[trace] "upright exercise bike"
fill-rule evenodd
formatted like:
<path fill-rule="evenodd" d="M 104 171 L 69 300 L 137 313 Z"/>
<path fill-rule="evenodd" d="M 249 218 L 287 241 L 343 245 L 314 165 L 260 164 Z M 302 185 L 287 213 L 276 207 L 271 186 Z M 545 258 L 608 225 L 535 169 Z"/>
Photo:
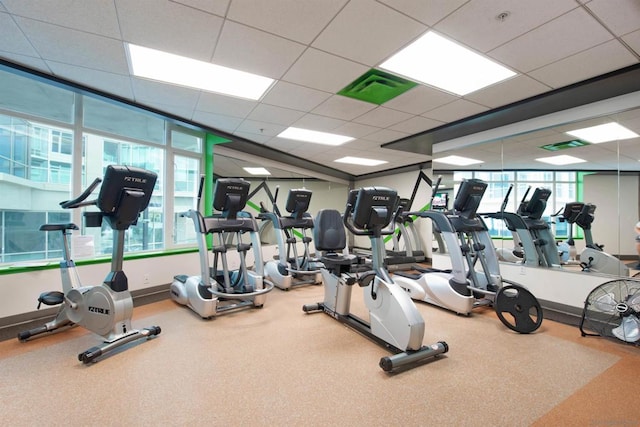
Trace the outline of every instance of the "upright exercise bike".
<path fill-rule="evenodd" d="M 259 218 L 270 223 L 275 231 L 278 248 L 278 259 L 267 261 L 265 267 L 266 274 L 273 282 L 275 286 L 283 290 L 288 290 L 294 287 L 322 283 L 320 271 L 321 264 L 311 256 L 310 249 L 312 238 L 307 235 L 308 231 L 314 229 L 314 220 L 308 212 L 312 191 L 304 189 L 290 189 L 285 207 L 290 216 L 282 216 L 277 205 L 277 189 L 272 211 L 268 211 L 263 204 Z M 299 240 L 303 245 L 303 255 L 298 255 L 298 244 Z M 300 241 L 295 235 L 300 234 Z"/>
<path fill-rule="evenodd" d="M 624 264 L 620 259 L 604 251 L 604 246 L 594 242 L 591 228 L 595 217 L 595 212 L 596 206 L 590 203 L 576 202 L 566 203 L 562 216 L 569 225 L 569 237 L 566 243 L 571 247 L 575 247 L 575 243 L 573 237 L 573 226 L 574 224 L 583 229 L 585 241 L 585 247 L 581 252 L 579 256 L 579 263 L 583 271 L 615 275 L 625 277 L 629 277 L 629 267 Z"/>
<path fill-rule="evenodd" d="M 397 211 L 398 199 L 396 191 L 386 188 L 369 187 L 351 191 L 344 216 L 336 210 L 326 209 L 318 212 L 314 234 L 317 249 L 323 252 L 322 261 L 324 266 L 321 270 L 324 284 L 324 302 L 302 306 L 306 313 L 322 311 L 396 354 L 381 359 L 379 365 L 386 372 L 402 367 L 406 367 L 447 352 L 449 348 L 445 342 L 438 342 L 429 346 L 423 346 L 425 325 L 422 316 L 409 296 L 393 281 L 384 265 L 384 244 L 382 236 L 393 233 L 393 228 L 388 227 Z M 353 234 L 371 236 L 373 270 L 358 275 L 351 270 L 357 263 L 356 256 L 343 254 L 346 243 L 345 225 Z M 369 323 L 350 312 L 352 287 L 356 283 L 362 288 L 365 304 L 369 312 Z"/>
<path fill-rule="evenodd" d="M 197 208 L 181 215 L 193 219 L 199 251 L 200 267 L 200 276 L 176 275 L 170 287 L 170 298 L 179 304 L 187 306 L 203 318 L 208 319 L 223 313 L 246 308 L 260 308 L 264 305 L 267 295 L 273 288 L 273 284 L 264 278 L 262 255 L 257 223 L 250 213 L 243 211 L 248 198 L 250 183 L 243 179 L 226 178 L 217 180 L 214 190 L 213 207 L 220 212 L 210 216 L 204 217 Z M 235 249 L 240 259 L 239 269 L 230 270 L 227 256 L 229 236 L 236 240 Z M 213 264 L 211 267 L 207 244 L 207 235 L 213 236 Z M 250 270 L 245 259 L 249 251 L 254 255 L 254 268 Z M 200 204 L 204 181 L 202 176 L 198 194 L 198 208 Z M 249 234 L 251 243 L 244 243 L 242 239 L 243 234 Z"/>
<path fill-rule="evenodd" d="M 79 230 L 75 224 L 45 224 L 39 229 L 46 232 L 57 231 L 62 233 L 64 258 L 60 265 L 63 291 L 52 291 L 43 293 L 38 297 L 39 305 L 61 305 L 56 317 L 51 321 L 40 327 L 19 333 L 17 338 L 21 341 L 49 332 L 76 325 L 80 325 L 92 332 L 103 337 L 104 343 L 80 353 L 77 358 L 87 365 L 100 356 L 133 341 L 158 335 L 161 331 L 160 326 L 153 326 L 140 330 L 132 329 L 131 318 L 133 310 L 133 301 L 128 289 L 128 280 L 122 268 L 123 260 L 125 232 L 132 225 L 136 224 L 139 214 L 147 208 L 157 177 L 155 173 L 134 167 L 109 165 L 103 180 L 98 178 L 77 198 L 69 201 L 61 202 L 61 206 L 66 209 L 95 205 L 100 212 L 84 212 L 87 227 L 100 227 L 104 219 L 113 230 L 113 249 L 111 263 L 111 271 L 101 285 L 93 286 L 82 286 L 73 260 L 70 255 L 69 238 L 72 230 Z M 102 186 L 98 198 L 90 201 L 86 200 L 102 181 Z"/>

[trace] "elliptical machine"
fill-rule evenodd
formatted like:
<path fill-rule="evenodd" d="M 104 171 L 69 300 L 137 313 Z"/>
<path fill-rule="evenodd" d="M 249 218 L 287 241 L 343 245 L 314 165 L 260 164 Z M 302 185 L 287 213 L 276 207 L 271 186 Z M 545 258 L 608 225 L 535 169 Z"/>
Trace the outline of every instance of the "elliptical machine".
<path fill-rule="evenodd" d="M 487 186 L 485 182 L 477 179 L 463 180 L 454 201 L 452 212 L 426 211 L 412 212 L 411 215 L 432 219 L 436 232 L 440 233 L 451 260 L 451 270 L 424 269 L 415 267 L 421 274 L 395 273 L 394 280 L 411 298 L 439 306 L 457 313 L 468 315 L 474 308 L 484 306 L 493 306 L 501 322 L 510 329 L 523 334 L 534 332 L 541 325 L 543 318 L 542 308 L 533 294 L 520 285 L 502 278 L 496 253 L 489 233 L 485 223 L 476 213 Z M 480 268 L 475 270 L 479 262 Z"/>
<path fill-rule="evenodd" d="M 278 259 L 267 261 L 265 267 L 266 276 L 270 278 L 275 286 L 283 290 L 288 290 L 294 287 L 322 283 L 322 278 L 320 272 L 321 264 L 315 258 L 311 257 L 310 250 L 311 237 L 307 235 L 308 230 L 314 230 L 314 220 L 308 212 L 312 191 L 304 189 L 293 189 L 289 191 L 285 209 L 292 215 L 288 216 L 281 216 L 277 203 L 278 188 L 274 197 L 273 209 L 270 213 L 262 203 L 259 218 L 265 221 L 269 221 L 275 231 L 278 248 Z M 303 245 L 303 254 L 299 257 L 296 234 L 301 235 L 301 241 Z"/>
<path fill-rule="evenodd" d="M 393 229 L 388 227 L 397 211 L 398 197 L 394 190 L 377 187 L 367 187 L 351 191 L 344 216 L 336 210 L 329 209 L 321 210 L 316 217 L 316 227 L 314 234 L 317 249 L 323 252 L 322 261 L 324 266 L 321 270 L 324 283 L 324 302 L 304 305 L 302 310 L 307 313 L 322 311 L 382 346 L 393 351 L 394 355 L 381 358 L 379 366 L 387 372 L 432 358 L 448 351 L 448 345 L 443 341 L 423 347 L 425 325 L 422 316 L 408 295 L 393 281 L 384 265 L 384 244 L 382 236 L 393 233 Z M 342 252 L 346 245 L 345 225 L 353 234 L 371 236 L 373 270 L 359 275 L 352 272 L 352 267 L 358 263 L 356 257 Z M 369 312 L 369 323 L 350 312 L 352 286 L 357 283 L 362 288 L 365 304 Z"/>
<path fill-rule="evenodd" d="M 125 232 L 132 225 L 136 224 L 139 214 L 147 208 L 157 177 L 153 172 L 133 167 L 108 165 L 103 181 L 99 177 L 76 199 L 59 203 L 63 208 L 68 209 L 94 205 L 98 207 L 99 212 L 84 212 L 85 222 L 87 227 L 100 227 L 104 218 L 113 230 L 113 249 L 111 263 L 111 271 L 102 284 L 95 286 L 82 286 L 75 265 L 70 254 L 69 237 L 72 230 L 79 230 L 75 224 L 45 224 L 39 228 L 43 231 L 62 231 L 64 259 L 60 264 L 63 291 L 52 291 L 43 293 L 39 296 L 38 310 L 41 305 L 61 305 L 57 315 L 53 320 L 40 327 L 19 333 L 18 340 L 24 341 L 47 332 L 51 332 L 67 327 L 79 325 L 104 338 L 104 344 L 88 349 L 78 355 L 78 360 L 87 364 L 104 354 L 133 341 L 158 335 L 161 331 L 160 326 L 153 326 L 140 330 L 132 329 L 131 318 L 133 310 L 133 301 L 128 289 L 128 280 L 122 268 L 123 260 Z M 94 200 L 86 200 L 102 181 L 102 185 L 98 198 Z"/>
<path fill-rule="evenodd" d="M 222 313 L 245 308 L 262 308 L 266 300 L 266 294 L 273 289 L 273 284 L 264 278 L 262 254 L 257 222 L 250 213 L 243 211 L 248 198 L 250 183 L 243 179 L 218 179 L 214 188 L 213 203 L 214 209 L 221 212 L 204 218 L 199 210 L 204 181 L 204 175 L 200 181 L 198 196 L 198 210 L 191 210 L 181 215 L 192 219 L 196 231 L 200 262 L 200 276 L 175 275 L 170 288 L 170 298 L 179 304 L 187 306 L 203 318 L 208 319 Z M 229 247 L 227 241 L 231 235 L 236 241 L 235 249 L 240 259 L 240 267 L 236 270 L 230 270 L 226 253 Z M 207 237 L 210 233 L 213 237 L 213 264 L 211 267 L 207 246 Z M 250 249 L 254 258 L 254 270 L 247 268 L 246 256 Z M 251 243 L 243 243 L 242 236 L 245 232 L 249 234 Z"/>
<path fill-rule="evenodd" d="M 583 271 L 590 271 L 620 276 L 625 277 L 629 277 L 629 268 L 619 259 L 603 250 L 604 245 L 600 245 L 594 242 L 592 233 L 591 226 L 595 218 L 594 214 L 596 206 L 590 203 L 574 202 L 566 204 L 562 215 L 569 225 L 569 237 L 566 243 L 571 247 L 575 247 L 575 243 L 573 237 L 573 223 L 584 229 L 585 247 L 579 255 L 579 262 Z"/>

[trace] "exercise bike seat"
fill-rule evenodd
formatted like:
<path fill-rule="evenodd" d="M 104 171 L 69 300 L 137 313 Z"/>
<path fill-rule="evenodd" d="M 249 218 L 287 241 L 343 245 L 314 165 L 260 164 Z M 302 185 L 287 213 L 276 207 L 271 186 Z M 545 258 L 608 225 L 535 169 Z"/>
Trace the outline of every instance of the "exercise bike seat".
<path fill-rule="evenodd" d="M 39 230 L 42 231 L 53 231 L 74 230 L 79 230 L 78 226 L 76 224 L 72 223 L 62 223 L 60 224 L 44 224 L 40 226 Z"/>

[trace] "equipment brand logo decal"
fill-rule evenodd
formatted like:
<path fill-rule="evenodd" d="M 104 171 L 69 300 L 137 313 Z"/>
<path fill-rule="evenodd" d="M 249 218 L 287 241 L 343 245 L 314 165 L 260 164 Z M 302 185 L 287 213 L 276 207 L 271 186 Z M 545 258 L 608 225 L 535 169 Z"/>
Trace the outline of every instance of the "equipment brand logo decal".
<path fill-rule="evenodd" d="M 227 188 L 232 190 L 243 191 L 244 189 L 244 187 L 236 186 L 228 186 Z"/>
<path fill-rule="evenodd" d="M 129 176 L 125 176 L 124 179 L 125 181 L 130 182 L 139 183 L 143 184 L 147 182 L 147 179 L 143 178 L 133 177 Z"/>
<path fill-rule="evenodd" d="M 106 308 L 97 307 L 93 306 L 90 306 L 86 309 L 90 312 L 107 315 L 109 315 L 110 310 Z"/>
<path fill-rule="evenodd" d="M 378 196 L 374 195 L 373 198 L 374 201 L 387 201 L 389 200 L 389 196 Z"/>

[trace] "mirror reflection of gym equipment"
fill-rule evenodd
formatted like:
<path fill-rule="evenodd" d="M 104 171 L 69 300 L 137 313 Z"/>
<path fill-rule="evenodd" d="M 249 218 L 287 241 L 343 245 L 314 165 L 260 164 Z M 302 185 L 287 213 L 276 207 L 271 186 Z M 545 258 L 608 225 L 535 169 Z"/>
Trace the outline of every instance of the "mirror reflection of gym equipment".
<path fill-rule="evenodd" d="M 308 211 L 312 192 L 305 189 L 290 189 L 284 209 L 291 215 L 283 216 L 277 203 L 279 188 L 275 191 L 273 206 L 270 212 L 261 201 L 261 212 L 258 217 L 266 224 L 271 225 L 275 234 L 278 251 L 277 259 L 268 260 L 265 265 L 265 273 L 277 288 L 285 290 L 300 286 L 322 284 L 320 271 L 321 263 L 312 256 L 311 249 L 312 237 L 307 234 L 314 230 L 314 219 Z M 302 254 L 298 254 L 298 245 L 300 241 L 303 246 Z"/>
<path fill-rule="evenodd" d="M 532 293 L 519 284 L 502 278 L 496 252 L 487 228 L 477 211 L 487 186 L 485 182 L 475 179 L 462 181 L 453 203 L 453 209 L 448 212 L 431 210 L 408 213 L 423 218 L 428 218 L 432 220 L 434 230 L 441 235 L 451 261 L 451 270 L 415 267 L 420 273 L 396 272 L 394 280 L 414 299 L 430 303 L 467 316 L 474 308 L 482 306 L 493 306 L 499 318 L 508 328 L 521 333 L 531 333 L 539 328 L 543 319 L 543 312 L 540 304 Z M 436 195 L 439 179 L 431 196 Z"/>

